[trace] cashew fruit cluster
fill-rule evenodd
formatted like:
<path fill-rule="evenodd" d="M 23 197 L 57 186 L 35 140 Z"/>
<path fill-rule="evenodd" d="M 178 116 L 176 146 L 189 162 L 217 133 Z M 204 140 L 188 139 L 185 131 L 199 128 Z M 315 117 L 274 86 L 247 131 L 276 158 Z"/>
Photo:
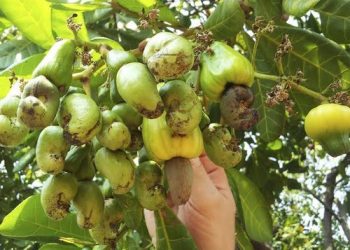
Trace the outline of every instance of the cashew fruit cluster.
<path fill-rule="evenodd" d="M 350 108 L 346 106 L 338 104 L 330 103 L 322 104 L 314 108 L 309 112 L 305 118 L 305 130 L 308 136 L 321 144 L 324 150 L 332 156 L 338 156 L 350 152 L 350 143 L 349 139 L 350 127 Z"/>
<path fill-rule="evenodd" d="M 24 87 L 17 95 L 12 92 L 0 102 L 0 146 L 15 147 L 23 143 L 29 133 L 40 131 L 35 148 L 37 168 L 48 175 L 41 192 L 41 202 L 46 215 L 54 220 L 62 220 L 71 210 L 76 213 L 78 226 L 89 230 L 91 237 L 99 244 L 115 247 L 121 228 L 128 227 L 134 229 L 140 221 L 136 218 L 132 220 L 126 216 L 128 209 L 142 212 L 142 208 L 157 210 L 167 206 L 167 197 L 176 205 L 186 204 L 191 195 L 193 175 L 190 159 L 197 157 L 205 152 L 213 162 L 224 168 L 234 167 L 241 161 L 242 153 L 234 130 L 250 130 L 257 121 L 257 113 L 252 107 L 254 96 L 250 88 L 253 82 L 254 72 L 250 63 L 245 57 L 222 42 L 214 42 L 208 51 L 201 54 L 196 87 L 189 81 L 195 58 L 193 43 L 181 36 L 167 32 L 160 32 L 149 39 L 140 57 L 130 52 L 112 49 L 101 53 L 99 60 L 104 63 L 101 72 L 106 76 L 101 83 L 89 85 L 89 79 L 79 78 L 83 84 L 77 83 L 76 76 L 82 74 L 76 50 L 80 43 L 67 39 L 56 42 L 35 69 L 30 80 L 23 82 Z M 208 103 L 218 102 L 223 124 L 212 123 Z"/>

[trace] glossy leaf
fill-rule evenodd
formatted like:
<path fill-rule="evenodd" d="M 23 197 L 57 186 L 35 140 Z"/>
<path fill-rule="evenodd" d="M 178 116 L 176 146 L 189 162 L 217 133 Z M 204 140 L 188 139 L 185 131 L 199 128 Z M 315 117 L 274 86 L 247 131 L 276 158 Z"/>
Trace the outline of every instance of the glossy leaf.
<path fill-rule="evenodd" d="M 82 4 L 74 3 L 62 3 L 62 1 L 58 0 L 47 0 L 52 3 L 51 6 L 52 8 L 60 10 L 64 10 L 79 11 L 92 11 L 100 8 L 104 8 L 109 6 L 109 4 L 107 3 L 101 2 L 87 3 Z"/>
<path fill-rule="evenodd" d="M 321 23 L 321 28 L 325 36 L 339 43 L 350 43 L 350 0 L 323 0 L 316 5 L 314 9 L 320 13 Z"/>
<path fill-rule="evenodd" d="M 82 249 L 73 245 L 69 245 L 53 243 L 49 243 L 44 245 L 43 245 L 38 249 L 41 250 L 77 250 Z"/>
<path fill-rule="evenodd" d="M 39 237 L 71 238 L 82 241 L 91 242 L 92 240 L 87 230 L 83 230 L 78 227 L 76 221 L 76 216 L 70 213 L 67 217 L 60 221 L 53 221 L 46 216 L 42 208 L 40 201 L 40 195 L 32 195 L 21 203 L 5 217 L 0 226 L 0 234 L 9 237 L 14 237 L 29 238 L 34 236 Z"/>
<path fill-rule="evenodd" d="M 166 207 L 165 209 L 161 210 L 155 211 L 156 229 L 157 244 L 156 248 L 160 250 L 181 250 L 185 249 L 188 250 L 197 249 L 194 242 L 192 238 L 183 224 L 179 220 L 176 216 L 171 209 Z"/>
<path fill-rule="evenodd" d="M 266 103 L 267 93 L 270 92 L 273 87 L 276 83 L 268 80 L 256 79 L 252 87 L 255 97 L 253 106 L 257 109 L 259 116 L 259 120 L 256 125 L 256 129 L 260 134 L 260 136 L 264 141 L 269 142 L 274 140 L 278 138 L 282 133 L 284 129 L 285 119 L 285 113 L 283 105 L 278 105 L 274 107 L 267 107 Z M 264 48 L 264 50 L 259 49 L 256 58 L 256 65 L 257 71 L 266 73 L 267 74 L 276 74 L 276 72 L 273 68 L 274 63 L 273 58 L 274 50 L 268 50 L 268 48 Z M 245 42 L 248 48 L 249 54 L 251 54 L 254 46 L 253 41 L 248 37 L 244 35 Z M 261 48 L 261 44 L 260 46 L 257 48 Z"/>
<path fill-rule="evenodd" d="M 68 28 L 67 23 L 67 19 L 73 15 L 71 14 L 75 14 L 78 16 L 74 18 L 74 22 L 82 25 L 81 28 L 77 33 L 79 38 L 84 41 L 88 41 L 89 39 L 88 33 L 85 24 L 84 20 L 83 13 L 79 12 L 76 12 L 72 10 L 67 10 L 53 9 L 51 10 L 52 14 L 52 29 L 55 34 L 56 37 L 74 39 L 74 36 L 72 31 Z"/>
<path fill-rule="evenodd" d="M 237 0 L 225 0 L 217 6 L 215 10 L 210 16 L 204 25 L 205 29 L 212 31 L 216 39 L 225 39 L 234 38 L 238 33 L 238 32 L 242 30 L 244 21 L 244 15 Z"/>
<path fill-rule="evenodd" d="M 305 82 L 302 82 L 302 85 L 320 93 L 326 89 L 331 83 L 338 79 L 342 80 L 343 88 L 350 88 L 350 55 L 339 45 L 314 32 L 309 31 L 296 28 L 297 27 L 278 26 L 273 33 L 264 33 L 260 41 L 258 50 L 264 55 L 265 60 L 272 60 L 279 44 L 282 38 L 282 34 L 288 34 L 293 47 L 292 51 L 283 58 L 284 73 L 287 75 L 295 75 L 297 71 L 301 70 L 304 74 Z M 301 115 L 306 115 L 309 110 L 319 104 L 319 102 L 310 97 L 291 90 L 291 95 L 295 103 L 296 111 Z"/>
<path fill-rule="evenodd" d="M 11 26 L 12 25 L 10 21 L 3 17 L 0 17 L 0 32 L 3 32 L 3 30 Z"/>
<path fill-rule="evenodd" d="M 115 1 L 123 7 L 133 12 L 137 13 L 141 13 L 142 11 L 142 9 L 147 9 L 151 7 L 156 4 L 156 0 L 117 0 Z"/>
<path fill-rule="evenodd" d="M 0 44 L 0 70 L 2 70 L 6 68 L 15 63 L 17 63 L 22 60 L 34 54 L 42 53 L 42 49 L 36 45 L 29 41 L 25 39 L 20 39 L 22 40 L 11 40 L 4 43 Z"/>
<path fill-rule="evenodd" d="M 282 0 L 268 0 L 270 1 L 262 0 L 250 0 L 251 3 L 254 9 L 254 13 L 256 17 L 260 16 L 267 20 L 271 20 L 278 21 L 282 15 Z"/>
<path fill-rule="evenodd" d="M 1 0 L 0 9 L 5 15 L 24 35 L 27 39 L 35 43 L 44 48 L 49 48 L 55 41 L 52 35 L 51 30 L 51 18 L 50 5 L 48 2 L 40 0 Z"/>
<path fill-rule="evenodd" d="M 308 11 L 314 7 L 320 0 L 283 0 L 283 10 L 288 14 L 293 15 L 299 17 L 305 15 L 307 11 Z"/>
<path fill-rule="evenodd" d="M 269 209 L 263 196 L 255 184 L 248 178 L 237 170 L 232 168 L 228 173 L 232 176 L 237 186 L 242 207 L 244 218 L 244 223 L 246 231 L 250 238 L 256 241 L 261 242 L 268 242 L 272 240 L 272 221 Z"/>
<path fill-rule="evenodd" d="M 244 230 L 242 226 L 239 222 L 236 222 L 236 242 L 240 250 L 254 250 L 254 248 L 247 234 Z"/>

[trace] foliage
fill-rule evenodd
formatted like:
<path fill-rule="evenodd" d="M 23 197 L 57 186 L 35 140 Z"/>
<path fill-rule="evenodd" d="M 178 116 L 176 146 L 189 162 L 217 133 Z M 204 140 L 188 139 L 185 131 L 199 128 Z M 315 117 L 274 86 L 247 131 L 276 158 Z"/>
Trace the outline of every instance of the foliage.
<path fill-rule="evenodd" d="M 142 52 L 146 39 L 161 31 L 178 33 L 192 42 L 196 59 L 192 70 L 183 78 L 201 98 L 212 123 L 220 121 L 220 105 L 206 99 L 200 89 L 200 59 L 202 53 L 211 53 L 209 46 L 215 40 L 223 41 L 249 59 L 255 71 L 255 79 L 252 88 L 255 100 L 252 109 L 256 110 L 260 120 L 250 132 L 235 131 L 242 150 L 243 159 L 234 170 L 226 170 L 237 205 L 237 244 L 240 250 L 264 247 L 275 249 L 317 249 L 325 243 L 324 211 L 329 211 L 332 219 L 331 238 L 334 248 L 345 249 L 350 243 L 350 185 L 349 154 L 331 158 L 320 144 L 307 137 L 304 128 L 304 120 L 309 111 L 325 101 L 350 106 L 348 91 L 350 84 L 350 0 L 295 1 L 291 0 L 224 0 L 220 1 L 114 0 L 71 1 L 61 0 L 2 0 L 0 7 L 0 98 L 4 98 L 17 80 L 24 82 L 30 79 L 34 70 L 57 39 L 74 39 L 79 48 L 76 52 L 72 85 L 79 88 L 73 91 L 88 93 L 98 104 L 111 105 L 103 100 L 103 89 L 107 89 L 109 99 L 109 81 L 115 77 L 107 68 L 100 56 L 107 49 L 126 50 L 141 60 Z M 95 245 L 87 230 L 77 227 L 75 210 L 62 221 L 56 222 L 47 218 L 42 210 L 38 193 L 47 177 L 37 166 L 35 147 L 40 130 L 32 131 L 22 144 L 14 148 L 0 148 L 0 249 L 99 249 L 104 247 Z M 142 209 L 132 190 L 128 195 L 120 196 L 120 202 L 125 220 L 118 230 L 118 249 L 153 249 L 142 214 Z M 156 211 L 158 249 L 195 249 L 194 241 L 169 208 Z M 111 196 L 103 184 L 103 177 L 98 173 L 94 179 L 104 191 L 105 198 Z M 329 174 L 335 170 L 336 180 L 332 194 L 327 193 L 331 185 L 328 181 Z M 133 157 L 137 157 L 136 151 L 129 150 Z M 142 100 L 144 92 L 135 99 Z M 158 146 L 158 150 L 164 150 L 163 146 Z"/>

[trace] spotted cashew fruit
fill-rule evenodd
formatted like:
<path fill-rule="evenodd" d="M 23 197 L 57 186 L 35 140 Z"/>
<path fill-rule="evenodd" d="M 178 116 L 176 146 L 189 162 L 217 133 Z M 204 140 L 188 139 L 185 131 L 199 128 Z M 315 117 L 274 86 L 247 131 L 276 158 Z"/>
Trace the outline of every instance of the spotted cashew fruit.
<path fill-rule="evenodd" d="M 97 151 L 94 159 L 97 170 L 101 173 L 101 175 L 108 179 L 112 189 L 115 194 L 123 194 L 128 192 L 132 187 L 134 183 L 135 175 L 135 168 L 134 164 L 132 160 L 125 152 L 120 150 L 114 151 L 109 150 L 103 147 Z"/>
<path fill-rule="evenodd" d="M 192 45 L 188 40 L 178 35 L 172 33 L 166 32 L 160 32 L 149 39 L 147 43 L 143 52 L 143 59 L 152 73 L 156 79 L 160 80 L 164 80 L 175 79 L 180 77 L 186 73 L 192 68 L 194 61 L 194 54 L 193 50 Z"/>
<path fill-rule="evenodd" d="M 236 130 L 245 130 L 243 131 L 251 130 L 256 123 L 258 122 L 259 118 L 258 111 L 252 107 L 254 100 L 254 96 L 250 88 L 243 86 L 231 86 L 225 90 L 221 98 L 220 103 L 220 110 L 221 116 L 225 123 Z"/>
<path fill-rule="evenodd" d="M 197 126 L 192 132 L 185 135 L 178 135 L 174 134 L 167 124 L 166 121 L 165 113 L 158 118 L 154 119 L 143 118 L 142 131 L 144 144 L 147 151 L 152 160 L 159 162 L 167 160 L 176 157 L 193 158 L 199 156 L 203 151 L 203 142 L 201 130 Z"/>
<path fill-rule="evenodd" d="M 119 117 L 109 110 L 102 111 L 102 117 L 103 123 L 101 131 L 97 134 L 97 138 L 101 145 L 111 150 L 126 149 L 130 145 L 131 141 L 131 136 L 128 127 L 121 121 Z"/>
<path fill-rule="evenodd" d="M 142 207 L 151 210 L 156 210 L 160 209 L 166 205 L 166 193 L 164 188 L 161 184 L 162 178 L 162 172 L 158 164 L 152 161 L 147 161 L 149 162 L 144 162 L 139 165 L 136 169 L 135 189 L 137 198 Z"/>
<path fill-rule="evenodd" d="M 109 71 L 115 76 L 120 68 L 124 65 L 133 62 L 137 62 L 137 58 L 130 52 L 119 50 L 113 49 L 108 52 L 106 56 L 106 63 Z"/>
<path fill-rule="evenodd" d="M 53 84 L 47 79 L 43 76 L 39 76 L 28 81 L 23 90 L 17 113 L 18 118 L 28 127 L 33 129 L 37 129 L 44 128 L 52 123 L 55 118 L 59 105 L 59 93 L 57 87 Z"/>
<path fill-rule="evenodd" d="M 54 220 L 60 220 L 64 218 L 68 214 L 70 206 L 70 202 L 73 200 L 77 193 L 78 187 L 78 183 L 76 179 L 72 174 L 68 173 L 61 173 L 61 174 L 49 176 L 47 180 L 44 182 L 43 187 L 41 193 L 41 203 L 45 213 L 48 217 Z"/>
<path fill-rule="evenodd" d="M 75 51 L 76 45 L 74 41 L 69 39 L 65 39 L 55 43 L 50 49 L 46 55 L 33 72 L 32 76 L 35 77 L 42 75 L 48 79 L 60 89 L 58 90 L 64 90 L 68 88 L 72 81 L 73 66 L 75 58 Z"/>
<path fill-rule="evenodd" d="M 20 102 L 20 98 L 16 96 L 8 96 L 0 100 L 0 146 L 5 147 L 15 147 L 21 144 L 29 133 L 29 129 L 17 118 L 17 110 Z"/>
<path fill-rule="evenodd" d="M 38 167 L 43 171 L 47 173 L 53 174 L 57 174 L 63 171 L 65 163 L 65 158 L 67 153 L 69 149 L 69 145 L 67 143 L 64 138 L 64 132 L 62 128 L 58 126 L 48 126 L 40 133 L 37 144 L 36 149 L 36 158 Z"/>
<path fill-rule="evenodd" d="M 166 120 L 167 124 L 171 129 L 175 133 L 181 135 L 187 134 L 191 132 L 198 127 L 202 117 L 202 106 L 196 94 L 189 85 L 184 82 L 180 80 L 174 80 L 168 82 L 161 87 L 159 91 L 161 97 L 164 103 L 165 108 L 166 112 Z"/>
<path fill-rule="evenodd" d="M 144 64 L 136 62 L 130 63 L 123 66 L 118 71 L 116 80 L 117 84 L 117 88 L 122 98 L 131 106 L 136 110 L 143 116 L 151 119 L 159 117 L 163 113 L 164 109 L 164 105 L 158 92 L 155 79 Z"/>
<path fill-rule="evenodd" d="M 314 108 L 309 112 L 305 118 L 305 130 L 308 136 L 321 144 L 325 151 L 333 157 L 350 152 L 350 143 L 349 139 L 350 125 L 350 108 L 346 106 L 338 104 L 332 104 L 328 103 L 326 104 L 322 104 Z"/>
<path fill-rule="evenodd" d="M 220 166 L 224 168 L 230 168 L 235 166 L 241 161 L 242 157 L 242 153 L 240 148 L 235 137 L 230 132 L 227 128 L 220 124 L 212 123 L 203 131 L 204 147 L 207 154 L 211 161 Z"/>
<path fill-rule="evenodd" d="M 94 136 L 98 134 L 102 126 L 102 116 L 98 106 L 96 104 L 93 99 L 88 96 L 84 94 L 78 93 L 73 93 L 65 96 L 61 103 L 58 115 L 58 121 L 60 125 L 64 130 L 64 135 L 66 139 L 70 144 L 79 145 L 84 144 L 90 141 Z"/>
<path fill-rule="evenodd" d="M 186 203 L 189 199 L 191 194 L 193 178 L 193 171 L 192 166 L 190 160 L 185 158 L 180 157 L 176 157 L 164 162 L 164 170 L 167 181 L 172 202 L 175 205 L 180 205 Z"/>
<path fill-rule="evenodd" d="M 104 198 L 102 193 L 98 185 L 91 181 L 84 181 L 79 183 L 78 188 L 77 194 L 73 200 L 73 204 L 77 212 L 77 223 L 79 227 L 86 229 L 90 229 L 95 227 L 99 224 L 103 217 L 104 211 Z"/>
<path fill-rule="evenodd" d="M 236 85 L 244 85 L 250 87 L 252 86 L 254 79 L 254 70 L 248 59 L 225 43 L 216 41 L 210 46 L 210 50 L 208 52 L 202 53 L 200 60 L 200 83 L 202 91 L 211 101 L 219 101 L 222 94 L 227 86 L 231 84 Z"/>

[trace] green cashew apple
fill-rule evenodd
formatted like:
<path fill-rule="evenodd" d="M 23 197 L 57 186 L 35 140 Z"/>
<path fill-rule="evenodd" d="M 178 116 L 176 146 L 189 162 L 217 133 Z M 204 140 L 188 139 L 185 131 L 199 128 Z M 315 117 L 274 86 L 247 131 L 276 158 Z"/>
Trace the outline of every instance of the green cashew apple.
<path fill-rule="evenodd" d="M 100 107 L 112 108 L 113 104 L 113 103 L 110 98 L 110 87 L 107 85 L 109 84 L 102 84 L 102 85 L 98 87 L 98 93 L 97 102 Z"/>
<path fill-rule="evenodd" d="M 224 168 L 230 168 L 236 166 L 240 162 L 242 158 L 242 154 L 241 150 L 237 144 L 236 137 L 232 136 L 230 132 L 227 128 L 220 124 L 212 123 L 203 131 L 203 135 L 204 143 L 205 150 L 210 160 L 216 164 Z"/>
<path fill-rule="evenodd" d="M 144 162 L 139 165 L 136 170 L 135 189 L 137 198 L 142 207 L 151 210 L 156 210 L 160 209 L 166 205 L 166 193 L 164 188 L 161 184 L 162 178 L 162 172 L 158 164 L 149 160 L 148 162 Z"/>
<path fill-rule="evenodd" d="M 23 90 L 20 103 L 18 108 L 17 115 L 20 120 L 28 127 L 33 129 L 37 129 L 44 128 L 52 123 L 55 118 L 59 105 L 59 92 L 56 86 L 53 84 L 43 76 L 38 76 L 38 77 L 31 79 L 25 86 Z"/>
<path fill-rule="evenodd" d="M 254 101 L 254 96 L 251 90 L 244 86 L 230 86 L 224 93 L 221 98 L 220 103 L 220 110 L 221 116 L 225 123 L 236 130 L 249 130 L 259 121 L 259 116 L 257 110 L 251 107 Z"/>
<path fill-rule="evenodd" d="M 103 219 L 100 224 L 96 227 L 89 230 L 90 235 L 94 239 L 96 243 L 109 246 L 113 249 L 115 248 L 117 234 L 119 226 L 123 218 L 123 214 L 122 207 L 118 203 L 116 199 L 107 199 L 105 202 L 104 214 Z"/>
<path fill-rule="evenodd" d="M 137 62 L 137 58 L 130 52 L 113 49 L 108 52 L 106 56 L 106 63 L 109 71 L 114 75 L 116 75 L 118 71 L 123 65 L 133 62 Z"/>
<path fill-rule="evenodd" d="M 201 131 L 198 126 L 191 132 L 185 135 L 175 135 L 172 131 L 168 126 L 166 122 L 165 113 L 161 117 L 154 119 L 143 118 L 142 133 L 143 137 L 144 145 L 148 153 L 152 160 L 159 162 L 171 159 L 171 158 L 176 157 L 192 158 L 197 157 L 203 152 L 203 140 L 202 136 Z"/>
<path fill-rule="evenodd" d="M 126 103 L 120 103 L 114 106 L 113 105 L 112 112 L 119 116 L 120 117 L 125 125 L 131 130 L 136 130 L 142 123 L 142 116 L 132 107 L 128 104 Z"/>
<path fill-rule="evenodd" d="M 135 62 L 124 65 L 120 68 L 117 74 L 117 88 L 121 96 L 128 104 L 139 112 L 143 116 L 151 119 L 159 117 L 163 113 L 164 109 L 164 105 L 158 92 L 155 79 L 144 64 Z"/>
<path fill-rule="evenodd" d="M 74 174 L 78 181 L 89 181 L 93 179 L 96 173 L 96 171 L 95 167 L 93 163 L 92 155 L 90 154 L 88 154 L 81 162 L 79 168 L 75 174 Z"/>
<path fill-rule="evenodd" d="M 112 77 L 114 78 L 110 79 L 110 88 L 109 86 L 110 92 L 110 99 L 112 103 L 112 104 L 121 103 L 125 102 L 121 96 L 117 88 L 116 80 L 115 78 L 117 77 Z"/>
<path fill-rule="evenodd" d="M 92 146 L 90 145 L 92 144 L 84 144 L 86 145 L 78 146 L 72 145 L 65 158 L 64 167 L 64 171 L 75 174 L 80 168 L 80 166 L 83 160 L 86 158 L 90 151 Z"/>
<path fill-rule="evenodd" d="M 134 183 L 135 173 L 135 169 L 134 164 L 132 160 L 126 153 L 120 150 L 116 151 L 111 151 L 105 148 L 102 148 L 97 151 L 94 159 L 96 168 L 101 174 L 103 176 L 108 179 L 114 193 L 117 194 L 123 194 L 128 192 L 132 187 Z"/>
<path fill-rule="evenodd" d="M 17 110 L 20 102 L 20 98 L 15 96 L 8 96 L 0 100 L 0 146 L 7 147 L 15 147 L 22 143 L 29 132 L 29 129 L 23 123 L 18 120 L 17 115 Z"/>
<path fill-rule="evenodd" d="M 186 73 L 192 68 L 194 61 L 194 54 L 193 50 L 192 45 L 188 40 L 178 35 L 172 33 L 166 32 L 161 32 L 149 39 L 143 52 L 143 59 L 152 73 L 156 79 L 160 79 L 164 80 L 175 79 L 180 77 Z"/>
<path fill-rule="evenodd" d="M 248 59 L 232 48 L 224 43 L 216 41 L 210 47 L 210 51 L 202 54 L 200 60 L 200 84 L 203 92 L 211 101 L 219 101 L 221 96 L 228 84 L 243 85 L 250 87 L 252 86 L 254 79 L 254 69 Z"/>
<path fill-rule="evenodd" d="M 54 176 L 52 175 L 44 182 L 43 187 L 41 193 L 41 203 L 45 213 L 49 218 L 56 220 L 61 220 L 67 215 L 69 211 L 70 203 L 76 195 L 78 190 L 78 183 L 76 179 L 72 174 L 68 173 L 63 173 Z"/>
<path fill-rule="evenodd" d="M 103 123 L 102 128 L 100 132 L 96 136 L 101 145 L 111 150 L 126 149 L 130 145 L 131 141 L 131 136 L 128 127 L 124 123 L 120 122 L 120 118 L 113 113 L 113 112 L 109 110 L 102 111 Z"/>
<path fill-rule="evenodd" d="M 50 49 L 46 55 L 33 72 L 32 76 L 35 77 L 42 75 L 48 79 L 54 84 L 61 90 L 66 89 L 70 85 L 72 80 L 73 66 L 75 58 L 75 51 L 76 45 L 73 40 L 64 39 L 55 43 Z"/>
<path fill-rule="evenodd" d="M 130 152 L 135 152 L 141 149 L 143 145 L 143 140 L 142 133 L 138 130 L 132 130 L 131 132 L 130 130 L 131 136 L 131 142 L 129 146 L 126 150 Z"/>
<path fill-rule="evenodd" d="M 65 163 L 65 158 L 67 153 L 69 149 L 69 145 L 67 143 L 64 138 L 64 132 L 62 128 L 58 126 L 48 126 L 40 133 L 37 144 L 36 149 L 36 158 L 38 167 L 43 171 L 47 173 L 53 174 L 57 174 L 63 171 Z"/>
<path fill-rule="evenodd" d="M 83 94 L 77 93 L 73 93 L 64 97 L 61 103 L 58 115 L 58 121 L 61 127 L 63 127 L 66 140 L 71 144 L 78 145 L 84 144 L 90 141 L 94 136 L 98 134 L 102 126 L 102 116 L 98 106 L 96 104 L 89 96 Z"/>
<path fill-rule="evenodd" d="M 190 160 L 185 158 L 180 157 L 176 157 L 164 162 L 164 170 L 167 180 L 169 188 L 171 199 L 174 205 L 180 205 L 186 203 L 190 198 L 193 180 L 193 171 L 192 166 Z"/>
<path fill-rule="evenodd" d="M 187 134 L 191 132 L 198 127 L 202 117 L 202 106 L 196 94 L 189 85 L 184 82 L 180 80 L 174 80 L 168 82 L 161 87 L 159 91 L 161 97 L 164 103 L 165 108 L 166 112 L 166 119 L 167 125 L 171 128 L 174 133 L 181 135 Z"/>
<path fill-rule="evenodd" d="M 77 194 L 73 200 L 73 204 L 77 212 L 77 223 L 79 227 L 86 229 L 90 229 L 95 227 L 102 221 L 104 212 L 104 198 L 102 193 L 97 184 L 91 181 L 84 181 L 79 183 L 78 188 Z"/>
<path fill-rule="evenodd" d="M 348 106 L 332 103 L 326 103 L 318 106 L 310 110 L 305 119 L 305 123 L 304 127 L 307 135 L 314 140 L 320 143 L 325 151 L 329 154 L 334 157 L 350 152 L 350 143 L 349 139 L 350 127 L 350 109 Z"/>

